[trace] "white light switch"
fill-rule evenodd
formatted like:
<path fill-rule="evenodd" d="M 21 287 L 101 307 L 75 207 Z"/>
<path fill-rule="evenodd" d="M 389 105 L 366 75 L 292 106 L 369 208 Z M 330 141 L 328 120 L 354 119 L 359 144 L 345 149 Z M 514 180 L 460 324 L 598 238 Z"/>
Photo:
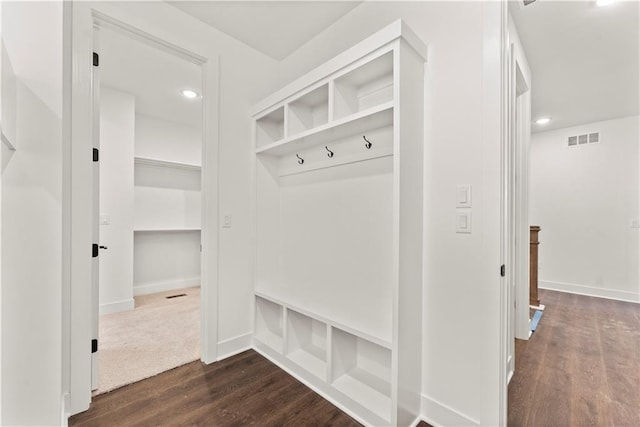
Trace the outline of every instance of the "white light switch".
<path fill-rule="evenodd" d="M 456 197 L 457 207 L 471 207 L 471 185 L 461 185 L 456 187 Z"/>
<path fill-rule="evenodd" d="M 110 223 L 110 216 L 107 214 L 100 214 L 99 220 L 99 224 L 102 225 L 109 225 Z"/>
<path fill-rule="evenodd" d="M 471 211 L 467 210 L 456 211 L 456 233 L 471 233 Z"/>
<path fill-rule="evenodd" d="M 223 228 L 231 228 L 232 226 L 232 215 L 230 214 L 225 214 L 223 217 Z"/>

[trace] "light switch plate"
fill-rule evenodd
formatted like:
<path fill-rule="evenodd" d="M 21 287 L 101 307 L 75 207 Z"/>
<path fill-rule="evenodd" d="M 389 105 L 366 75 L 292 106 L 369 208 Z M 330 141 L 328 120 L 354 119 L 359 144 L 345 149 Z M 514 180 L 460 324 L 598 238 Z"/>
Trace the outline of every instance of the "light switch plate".
<path fill-rule="evenodd" d="M 471 211 L 467 210 L 460 210 L 456 212 L 456 233 L 471 233 L 471 227 L 472 223 L 471 222 L 472 218 L 471 215 Z"/>
<path fill-rule="evenodd" d="M 224 214 L 223 219 L 223 228 L 231 228 L 232 226 L 232 215 L 230 214 Z"/>
<path fill-rule="evenodd" d="M 456 187 L 456 199 L 457 207 L 471 207 L 471 185 L 460 185 Z"/>

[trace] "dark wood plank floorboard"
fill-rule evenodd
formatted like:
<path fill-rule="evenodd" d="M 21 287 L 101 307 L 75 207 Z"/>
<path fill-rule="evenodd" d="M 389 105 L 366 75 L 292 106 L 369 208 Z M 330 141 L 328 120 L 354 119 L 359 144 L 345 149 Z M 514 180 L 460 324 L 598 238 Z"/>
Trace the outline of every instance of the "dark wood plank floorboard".
<path fill-rule="evenodd" d="M 516 341 L 516 371 L 509 387 L 509 426 L 640 426 L 640 305 L 541 290 L 542 302 L 547 306 L 537 330 L 529 341 Z M 70 418 L 69 426 L 243 426 L 247 425 L 274 426 L 288 425 L 357 426 L 357 422 L 255 352 L 249 351 L 210 365 L 194 362 L 94 398 L 90 410 Z"/>
<path fill-rule="evenodd" d="M 156 376 L 95 397 L 89 410 L 71 417 L 69 421 L 69 426 L 244 426 L 248 425 L 269 426 L 360 426 L 357 422 L 311 390 L 255 352 L 251 350 L 210 365 L 195 362 L 179 367 Z"/>
<path fill-rule="evenodd" d="M 530 426 L 640 426 L 640 306 L 636 304 L 550 291 L 540 290 L 541 301 L 546 307 L 536 331 L 528 341 L 516 341 L 516 370 L 509 387 L 509 402 L 508 423 L 509 427 Z"/>

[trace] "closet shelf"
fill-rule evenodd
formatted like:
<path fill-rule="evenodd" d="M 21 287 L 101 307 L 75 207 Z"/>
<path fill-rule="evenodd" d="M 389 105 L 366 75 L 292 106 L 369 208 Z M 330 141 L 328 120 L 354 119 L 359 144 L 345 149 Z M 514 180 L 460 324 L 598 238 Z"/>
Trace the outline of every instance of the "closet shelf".
<path fill-rule="evenodd" d="M 393 123 L 393 115 L 394 101 L 389 101 L 366 110 L 356 113 L 344 118 L 330 122 L 326 124 L 299 134 L 275 142 L 259 148 L 256 151 L 257 154 L 267 154 L 277 156 L 282 156 L 295 153 L 314 146 L 354 135 L 359 135 L 371 130 L 388 126 Z"/>
<path fill-rule="evenodd" d="M 134 163 L 137 165 L 141 165 L 170 168 L 187 170 L 201 172 L 201 166 L 197 165 L 179 162 L 168 161 L 157 159 L 155 159 L 135 156 L 134 159 Z"/>
<path fill-rule="evenodd" d="M 133 229 L 134 233 L 147 233 L 168 232 L 200 232 L 202 228 L 195 228 L 185 227 L 183 228 L 139 228 Z"/>

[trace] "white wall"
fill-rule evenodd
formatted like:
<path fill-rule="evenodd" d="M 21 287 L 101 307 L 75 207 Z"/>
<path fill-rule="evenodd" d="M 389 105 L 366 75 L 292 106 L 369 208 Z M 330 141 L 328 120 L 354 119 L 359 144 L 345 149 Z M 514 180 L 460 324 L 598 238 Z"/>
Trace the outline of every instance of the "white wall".
<path fill-rule="evenodd" d="M 2 145 L 2 326 L 1 336 L 2 344 L 2 425 L 58 425 L 61 418 L 61 368 L 62 242 L 61 190 L 62 178 L 62 31 L 63 25 L 62 2 L 2 2 L 2 38 L 18 79 L 17 92 L 16 152 L 10 152 Z"/>
<path fill-rule="evenodd" d="M 533 134 L 531 145 L 531 224 L 541 226 L 539 253 L 539 287 L 631 301 L 640 302 L 639 275 L 639 228 L 631 228 L 631 221 L 640 219 L 639 208 L 639 117 L 629 117 Z M 603 142 L 567 147 L 567 136 L 599 131 Z"/>
<path fill-rule="evenodd" d="M 423 413 L 434 425 L 494 425 L 498 424 L 499 338 L 499 234 L 499 97 L 499 4 L 475 2 L 366 2 L 353 10 L 280 63 L 280 84 L 284 85 L 351 46 L 394 20 L 401 18 L 430 46 L 426 74 L 426 91 L 425 200 L 425 282 L 423 324 Z M 472 234 L 455 234 L 456 185 L 471 184 L 473 193 Z M 492 45 L 484 45 L 490 35 Z"/>
<path fill-rule="evenodd" d="M 100 213 L 102 219 L 107 219 L 108 224 L 100 224 L 100 245 L 107 246 L 108 250 L 101 250 L 99 255 L 100 269 L 99 296 L 100 314 L 129 310 L 134 308 L 133 293 L 133 240 L 134 196 L 133 186 L 134 180 L 134 141 L 135 99 L 132 95 L 102 86 L 100 93 Z"/>
<path fill-rule="evenodd" d="M 136 113 L 135 122 L 135 156 L 172 161 L 197 165 L 201 165 L 201 132 L 199 128 L 178 123 L 171 122 L 146 115 Z"/>
<path fill-rule="evenodd" d="M 201 191 L 200 172 L 164 166 L 149 165 L 137 163 L 135 167 L 134 192 L 134 230 L 197 228 L 201 227 Z"/>
<path fill-rule="evenodd" d="M 135 232 L 134 259 L 134 295 L 138 295 L 196 286 L 200 286 L 200 231 L 173 231 L 169 232 Z"/>

